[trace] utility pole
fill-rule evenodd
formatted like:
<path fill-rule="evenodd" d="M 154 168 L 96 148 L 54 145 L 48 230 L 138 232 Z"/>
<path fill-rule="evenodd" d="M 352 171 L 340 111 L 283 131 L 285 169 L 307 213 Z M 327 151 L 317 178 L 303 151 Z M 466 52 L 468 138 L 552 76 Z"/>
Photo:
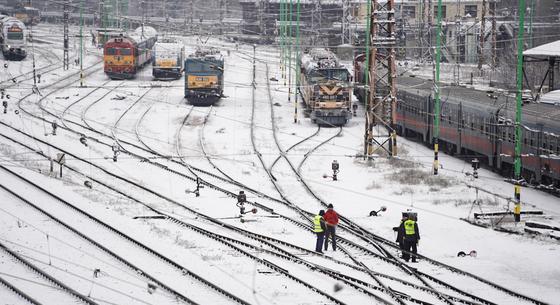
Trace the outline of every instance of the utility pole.
<path fill-rule="evenodd" d="M 341 43 L 344 44 L 351 44 L 350 23 L 351 15 L 350 0 L 343 0 L 343 13 L 341 25 L 342 29 L 342 36 L 341 34 L 342 39 Z"/>
<path fill-rule="evenodd" d="M 369 75 L 368 79 L 370 92 L 366 109 L 365 155 L 370 159 L 379 148 L 385 150 L 389 156 L 396 156 L 396 133 L 394 127 L 396 119 L 396 79 L 395 46 L 396 42 L 395 29 L 396 28 L 394 0 L 381 1 L 379 0 L 368 0 L 369 21 L 369 30 L 368 34 L 372 45 L 371 51 L 367 52 L 368 71 Z M 386 129 L 387 134 L 379 134 L 374 136 L 372 128 L 378 124 Z"/>
<path fill-rule="evenodd" d="M 265 33 L 264 16 L 264 10 L 263 12 L 264 6 L 264 1 L 259 1 L 257 2 L 258 8 L 259 26 L 259 34 L 261 37 L 265 35 L 264 31 Z"/>
<path fill-rule="evenodd" d="M 69 4 L 70 0 L 65 0 L 63 7 L 63 25 L 64 23 L 63 32 L 63 65 L 64 70 L 68 70 L 69 68 L 69 32 L 68 28 L 69 22 Z"/>
<path fill-rule="evenodd" d="M 290 0 L 289 3 L 289 29 L 288 34 L 289 38 L 288 47 L 288 68 L 287 66 L 288 72 L 288 104 L 292 103 L 291 102 L 291 97 L 292 81 L 291 77 L 292 73 L 292 48 L 293 40 L 292 42 L 293 14 L 293 0 Z"/>
<path fill-rule="evenodd" d="M 191 26 L 194 22 L 194 0 L 190 0 L 190 18 Z"/>
<path fill-rule="evenodd" d="M 79 33 L 80 37 L 80 87 L 84 87 L 84 81 L 83 62 L 83 22 L 84 24 L 83 16 L 83 12 L 84 0 L 80 0 L 80 29 Z"/>
<path fill-rule="evenodd" d="M 434 119 L 433 129 L 434 154 L 434 158 L 433 169 L 434 175 L 438 175 L 439 165 L 438 152 L 439 154 L 439 143 L 440 104 L 440 71 L 441 49 L 442 23 L 442 0 L 438 0 L 437 24 L 436 41 L 436 60 L 435 58 L 436 71 L 434 88 L 435 92 Z"/>
<path fill-rule="evenodd" d="M 142 0 L 141 3 L 142 11 L 141 28 L 141 37 L 144 37 L 144 32 L 145 14 L 145 8 L 146 4 L 145 0 Z"/>
<path fill-rule="evenodd" d="M 427 0 L 421 0 L 422 13 L 422 17 L 420 20 L 420 33 L 418 38 L 420 41 L 420 61 L 429 60 L 432 58 L 431 51 L 431 29 L 430 22 L 431 18 L 430 11 L 430 5 Z"/>
<path fill-rule="evenodd" d="M 320 36 L 320 32 L 322 28 L 322 13 L 321 4 L 319 0 L 314 0 L 313 2 L 312 21 L 312 37 L 311 44 L 313 45 L 317 45 L 318 43 L 318 39 Z"/>
<path fill-rule="evenodd" d="M 297 16 L 296 21 L 297 19 L 296 38 L 296 68 L 295 72 L 296 74 L 296 84 L 294 92 L 295 97 L 294 98 L 294 123 L 298 123 L 298 93 L 300 82 L 300 73 L 301 75 L 300 66 L 300 48 L 301 50 L 300 43 L 300 0 L 297 0 Z"/>
<path fill-rule="evenodd" d="M 129 22 L 131 21 L 128 21 L 129 13 L 128 15 L 129 9 L 129 4 L 128 0 L 120 0 L 118 6 L 119 4 L 119 20 L 120 18 L 121 20 L 122 18 L 120 29 L 121 28 L 127 30 L 129 26 Z M 123 14 L 128 18 L 126 18 L 122 19 Z"/>
<path fill-rule="evenodd" d="M 219 31 L 218 31 L 221 36 L 223 34 L 224 22 L 224 14 L 225 4 L 225 0 L 219 0 Z"/>
<path fill-rule="evenodd" d="M 534 13 L 535 7 L 535 1 L 533 0 L 531 0 L 530 14 L 529 25 L 529 29 L 528 31 L 529 35 L 528 44 L 528 48 L 532 48 L 533 46 L 533 20 L 535 12 Z"/>
<path fill-rule="evenodd" d="M 478 51 L 479 60 L 478 63 L 478 69 L 480 74 L 484 63 L 484 54 L 485 32 L 486 4 L 486 0 L 482 0 L 482 8 L 481 19 L 480 30 L 479 43 L 480 43 Z"/>
<path fill-rule="evenodd" d="M 515 178 L 514 191 L 515 202 L 514 213 L 514 218 L 515 222 L 520 222 L 521 204 L 520 195 L 521 187 L 520 183 L 521 177 L 521 150 L 522 132 L 521 128 L 522 110 L 523 71 L 523 53 L 524 31 L 524 22 L 526 6 L 525 0 L 519 0 L 519 4 L 518 8 L 519 18 L 518 36 L 517 45 L 517 81 L 516 104 L 515 127 L 515 145 L 514 168 L 514 174 Z"/>
<path fill-rule="evenodd" d="M 492 42 L 491 41 L 492 46 L 492 69 L 495 69 L 497 65 L 497 33 L 496 12 L 496 0 L 491 0 L 490 7 L 491 7 L 491 11 L 490 11 L 492 18 L 492 38 L 491 36 Z"/>
<path fill-rule="evenodd" d="M 285 84 L 285 39 L 284 41 L 285 35 L 284 27 L 285 19 L 285 0 L 280 0 L 280 8 L 279 6 L 280 12 L 279 32 L 280 38 L 280 47 L 281 45 L 280 52 L 280 60 L 281 76 L 284 81 L 284 86 Z"/>

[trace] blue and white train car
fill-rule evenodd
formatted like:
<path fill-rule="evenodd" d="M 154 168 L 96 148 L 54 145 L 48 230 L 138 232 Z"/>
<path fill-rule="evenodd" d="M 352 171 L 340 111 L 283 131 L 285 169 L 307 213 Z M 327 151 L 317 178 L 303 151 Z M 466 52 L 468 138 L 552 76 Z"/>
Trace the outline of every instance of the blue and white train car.
<path fill-rule="evenodd" d="M 4 58 L 8 60 L 23 60 L 27 56 L 26 45 L 26 27 L 23 22 L 13 17 L 0 15 L 0 45 Z"/>

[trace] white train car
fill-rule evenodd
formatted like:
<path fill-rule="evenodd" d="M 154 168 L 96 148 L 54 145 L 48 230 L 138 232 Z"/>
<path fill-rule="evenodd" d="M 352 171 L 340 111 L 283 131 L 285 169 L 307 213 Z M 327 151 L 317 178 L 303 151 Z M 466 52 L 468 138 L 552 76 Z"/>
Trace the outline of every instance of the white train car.
<path fill-rule="evenodd" d="M 182 43 L 172 40 L 166 39 L 162 39 L 162 41 L 158 41 L 154 46 L 153 51 L 154 60 L 153 61 L 153 77 L 156 79 L 177 79 L 181 78 L 183 67 L 185 49 Z"/>
<path fill-rule="evenodd" d="M 0 15 L 0 45 L 4 58 L 8 60 L 23 60 L 27 56 L 26 45 L 26 27 L 23 22 L 13 17 Z"/>

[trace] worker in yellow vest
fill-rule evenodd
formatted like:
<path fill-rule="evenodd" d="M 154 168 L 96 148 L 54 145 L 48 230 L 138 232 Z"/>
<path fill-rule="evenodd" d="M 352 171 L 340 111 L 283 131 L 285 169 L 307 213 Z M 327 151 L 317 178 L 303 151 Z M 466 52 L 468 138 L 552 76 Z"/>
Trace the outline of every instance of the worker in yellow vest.
<path fill-rule="evenodd" d="M 323 215 L 325 214 L 324 210 L 320 210 L 318 215 L 315 215 L 313 219 L 314 227 L 314 233 L 315 233 L 317 237 L 316 246 L 316 252 L 323 253 L 322 248 L 326 227 L 325 220 L 323 219 Z"/>
<path fill-rule="evenodd" d="M 416 262 L 417 245 L 420 239 L 419 229 L 417 223 L 414 219 L 414 216 L 409 214 L 408 219 L 401 223 L 401 232 L 404 232 L 404 238 L 403 242 L 404 246 L 402 258 L 408 262 L 412 256 L 412 262 Z"/>

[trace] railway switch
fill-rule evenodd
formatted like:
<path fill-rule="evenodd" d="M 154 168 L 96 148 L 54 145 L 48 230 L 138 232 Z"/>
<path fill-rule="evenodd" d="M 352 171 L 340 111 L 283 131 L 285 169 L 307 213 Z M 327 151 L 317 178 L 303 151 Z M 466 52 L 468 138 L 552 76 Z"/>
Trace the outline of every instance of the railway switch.
<path fill-rule="evenodd" d="M 196 187 L 194 191 L 192 191 L 188 189 L 184 192 L 189 193 L 194 193 L 196 197 L 199 197 L 200 195 L 200 189 L 204 188 L 204 187 L 201 183 L 199 178 L 197 176 L 196 183 Z"/>
<path fill-rule="evenodd" d="M 245 204 L 247 202 L 246 197 L 246 193 L 245 195 L 244 191 L 240 191 L 238 195 L 237 196 L 237 201 L 236 206 L 239 208 L 240 212 L 240 216 L 243 216 L 244 214 L 251 213 L 255 214 L 257 211 L 257 209 L 256 208 L 246 211 Z"/>
<path fill-rule="evenodd" d="M 338 164 L 337 160 L 333 160 L 331 166 L 333 173 L 332 177 L 333 181 L 337 181 L 337 175 L 339 172 L 339 162 Z"/>
<path fill-rule="evenodd" d="M 245 195 L 244 191 L 240 191 L 238 195 L 237 196 L 238 205 L 240 203 L 242 203 L 246 202 L 246 193 Z"/>
<path fill-rule="evenodd" d="M 473 176 L 474 178 L 478 178 L 478 174 L 477 170 L 479 169 L 479 160 L 476 158 L 471 161 L 471 162 L 473 170 Z"/>
<path fill-rule="evenodd" d="M 80 137 L 79 142 L 80 140 L 80 143 L 87 147 L 88 146 L 87 144 L 87 140 L 85 136 L 85 135 L 82 134 Z"/>
<path fill-rule="evenodd" d="M 56 131 L 58 126 L 57 127 L 57 123 L 58 122 L 54 121 L 51 123 L 52 129 L 52 135 L 56 135 Z"/>
<path fill-rule="evenodd" d="M 375 211 L 376 210 L 372 210 L 369 214 L 369 216 L 377 216 L 381 215 L 378 213 L 383 212 L 385 212 L 387 210 L 386 206 L 381 206 L 379 210 Z"/>
<path fill-rule="evenodd" d="M 113 161 L 116 162 L 117 162 L 117 156 L 119 153 L 119 148 L 117 143 L 114 143 L 111 148 L 112 148 L 113 154 Z"/>
<path fill-rule="evenodd" d="M 148 283 L 147 286 L 147 290 L 149 294 L 153 294 L 156 290 L 157 286 L 156 285 L 152 283 Z"/>

